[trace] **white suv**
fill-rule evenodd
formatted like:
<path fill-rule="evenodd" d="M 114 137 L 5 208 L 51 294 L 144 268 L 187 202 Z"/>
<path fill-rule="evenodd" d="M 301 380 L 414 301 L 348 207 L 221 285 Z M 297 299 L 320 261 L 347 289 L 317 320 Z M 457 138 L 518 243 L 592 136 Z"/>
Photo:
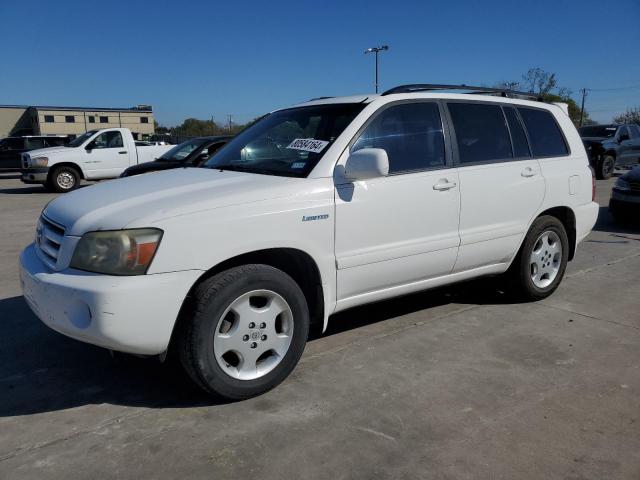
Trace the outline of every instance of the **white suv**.
<path fill-rule="evenodd" d="M 70 337 L 118 351 L 159 356 L 174 348 L 192 379 L 208 392 L 235 399 L 257 395 L 277 385 L 292 371 L 303 351 L 312 321 L 325 327 L 331 314 L 351 307 L 480 276 L 504 274 L 519 297 L 536 301 L 550 295 L 558 286 L 578 244 L 595 225 L 599 206 L 593 202 L 593 179 L 581 138 L 562 107 L 481 88 L 463 87 L 467 94 L 444 93 L 442 86 L 416 85 L 395 88 L 381 95 L 320 99 L 271 113 L 230 141 L 202 168 L 186 168 L 111 181 L 62 195 L 46 206 L 38 222 L 36 238 L 20 255 L 23 294 L 35 314 L 50 327 Z"/>

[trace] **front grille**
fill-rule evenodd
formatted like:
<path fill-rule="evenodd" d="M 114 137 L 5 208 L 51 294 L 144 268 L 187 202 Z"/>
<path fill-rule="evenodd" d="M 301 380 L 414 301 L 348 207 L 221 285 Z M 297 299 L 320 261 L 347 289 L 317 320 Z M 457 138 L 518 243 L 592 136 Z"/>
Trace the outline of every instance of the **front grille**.
<path fill-rule="evenodd" d="M 47 263 L 50 268 L 54 269 L 57 263 L 58 255 L 64 235 L 65 231 L 63 227 L 47 218 L 43 213 L 39 219 L 36 231 L 36 237 L 35 242 L 37 247 L 42 254 L 41 258 Z"/>
<path fill-rule="evenodd" d="M 631 190 L 638 191 L 640 191 L 640 182 L 629 182 L 629 186 Z"/>

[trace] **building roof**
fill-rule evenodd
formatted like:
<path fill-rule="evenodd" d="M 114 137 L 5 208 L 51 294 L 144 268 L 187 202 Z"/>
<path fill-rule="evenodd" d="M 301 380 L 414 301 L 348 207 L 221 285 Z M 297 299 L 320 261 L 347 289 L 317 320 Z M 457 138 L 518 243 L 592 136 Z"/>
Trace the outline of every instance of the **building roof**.
<path fill-rule="evenodd" d="M 72 111 L 110 111 L 133 112 L 143 112 L 152 113 L 152 106 L 148 105 L 140 105 L 133 107 L 118 108 L 112 107 L 79 107 L 57 106 L 29 105 L 0 105 L 0 108 L 33 108 L 37 110 L 49 110 Z"/>

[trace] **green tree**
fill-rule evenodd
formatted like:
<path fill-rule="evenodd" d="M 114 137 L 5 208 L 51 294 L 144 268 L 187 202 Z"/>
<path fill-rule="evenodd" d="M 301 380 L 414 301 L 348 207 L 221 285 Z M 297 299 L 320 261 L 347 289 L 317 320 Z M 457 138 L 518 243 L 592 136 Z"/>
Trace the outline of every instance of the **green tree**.
<path fill-rule="evenodd" d="M 625 124 L 630 123 L 634 123 L 640 125 L 640 107 L 636 106 L 636 107 L 626 109 L 626 112 L 616 116 L 613 120 L 616 123 L 621 123 Z"/>

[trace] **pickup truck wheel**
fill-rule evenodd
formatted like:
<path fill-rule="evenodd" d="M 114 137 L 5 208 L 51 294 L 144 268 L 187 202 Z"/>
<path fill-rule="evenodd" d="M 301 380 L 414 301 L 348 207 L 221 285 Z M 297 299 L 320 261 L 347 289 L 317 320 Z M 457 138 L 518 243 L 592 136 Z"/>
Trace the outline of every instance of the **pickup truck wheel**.
<path fill-rule="evenodd" d="M 61 166 L 59 167 L 54 167 L 52 171 L 49 174 L 46 185 L 48 189 L 60 193 L 64 193 L 76 189 L 80 182 L 80 176 L 74 168 L 66 166 Z"/>
<path fill-rule="evenodd" d="M 192 306 L 180 322 L 177 339 L 181 362 L 191 378 L 207 392 L 232 400 L 245 399 L 265 392 L 275 387 L 286 378 L 298 362 L 304 350 L 309 330 L 309 313 L 305 297 L 297 283 L 285 273 L 271 266 L 255 264 L 233 268 L 218 274 L 200 284 L 195 290 Z"/>
<path fill-rule="evenodd" d="M 615 165 L 615 158 L 611 155 L 605 155 L 601 160 L 596 171 L 598 179 L 607 179 L 611 177 L 614 171 Z"/>
<path fill-rule="evenodd" d="M 567 233 L 563 225 L 557 218 L 550 216 L 542 216 L 535 220 L 528 233 L 508 273 L 512 277 L 510 284 L 517 299 L 525 301 L 534 301 L 544 299 L 553 293 L 561 281 L 567 267 L 569 249 Z"/>

